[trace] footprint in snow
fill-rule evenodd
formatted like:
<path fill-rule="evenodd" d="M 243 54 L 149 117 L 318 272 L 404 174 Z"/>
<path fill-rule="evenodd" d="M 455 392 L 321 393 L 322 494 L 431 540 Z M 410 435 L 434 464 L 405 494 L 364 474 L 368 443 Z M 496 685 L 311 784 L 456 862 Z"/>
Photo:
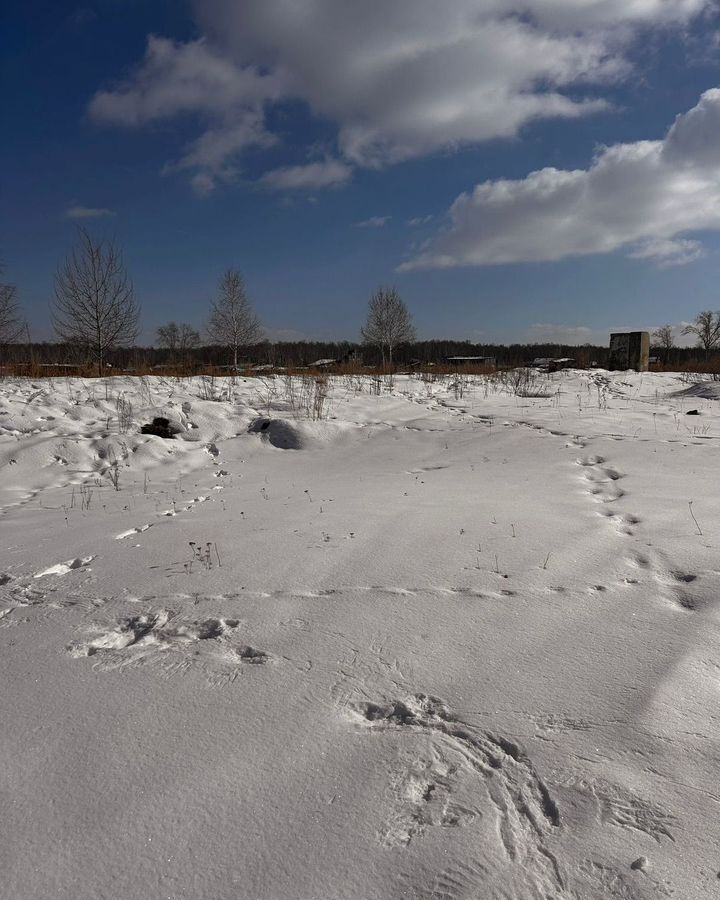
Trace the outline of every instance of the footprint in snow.
<path fill-rule="evenodd" d="M 117 670 L 145 665 L 157 665 L 168 675 L 185 672 L 194 667 L 201 667 L 212 684 L 222 685 L 234 682 L 246 665 L 259 666 L 266 664 L 271 658 L 269 654 L 239 640 L 240 620 L 230 618 L 182 619 L 170 610 L 165 609 L 150 613 L 123 617 L 111 624 L 94 626 L 89 629 L 90 637 L 71 642 L 66 649 L 75 658 L 94 657 L 96 668 L 103 670 Z"/>
<path fill-rule="evenodd" d="M 454 886 L 467 888 L 469 893 L 447 893 L 447 898 L 481 896 L 490 867 L 501 870 L 506 883 L 513 886 L 513 896 L 526 896 L 529 883 L 535 886 L 537 896 L 567 897 L 561 865 L 549 846 L 552 833 L 562 825 L 558 805 L 528 756 L 514 740 L 477 728 L 459 719 L 442 700 L 423 694 L 414 694 L 399 700 L 346 702 L 346 707 L 370 733 L 394 734 L 409 754 L 407 766 L 390 775 L 395 807 L 377 834 L 384 843 L 407 845 L 433 827 L 474 828 L 482 837 L 482 862 L 469 861 L 454 875 L 447 869 L 439 877 L 450 890 Z M 446 896 L 432 893 L 432 897 Z"/>

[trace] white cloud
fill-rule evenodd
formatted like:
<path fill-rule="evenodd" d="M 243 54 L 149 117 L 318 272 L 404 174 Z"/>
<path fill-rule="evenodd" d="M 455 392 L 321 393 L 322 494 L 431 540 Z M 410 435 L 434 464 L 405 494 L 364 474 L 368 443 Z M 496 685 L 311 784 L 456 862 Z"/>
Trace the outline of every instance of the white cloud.
<path fill-rule="evenodd" d="M 98 92 L 91 101 L 90 114 L 97 120 L 134 127 L 187 114 L 198 117 L 202 134 L 170 170 L 189 169 L 207 187 L 208 179 L 231 178 L 244 147 L 267 140 L 266 107 L 280 101 L 304 101 L 314 114 L 335 123 L 339 151 L 348 165 L 377 166 L 495 138 L 515 136 L 525 124 L 541 118 L 577 118 L 608 107 L 596 90 L 631 73 L 626 51 L 641 29 L 683 26 L 714 0 L 453 0 L 452 4 L 429 0 L 304 0 L 292 3 L 282 0 L 194 0 L 197 22 L 203 38 L 185 43 L 150 36 L 145 58 L 122 84 Z"/>
<path fill-rule="evenodd" d="M 355 223 L 355 227 L 362 228 L 382 228 L 390 221 L 392 217 L 388 215 L 389 216 L 374 216 L 362 221 Z"/>
<path fill-rule="evenodd" d="M 185 154 L 178 160 L 167 164 L 163 169 L 163 175 L 190 170 L 196 173 L 190 182 L 198 194 L 209 194 L 215 187 L 218 180 L 228 181 L 233 179 L 237 173 L 233 160 L 241 151 L 252 145 L 267 146 L 275 142 L 275 138 L 264 130 L 261 119 L 252 111 L 238 112 L 236 120 L 223 122 L 209 128 L 187 148 Z"/>
<path fill-rule="evenodd" d="M 203 39 L 184 43 L 149 35 L 144 59 L 132 72 L 129 78 L 112 89 L 98 91 L 92 98 L 89 108 L 90 115 L 97 120 L 130 126 L 136 126 L 174 117 L 179 114 L 208 114 L 223 117 L 233 109 L 257 108 L 267 100 L 282 95 L 282 79 L 277 75 L 262 75 L 255 66 L 239 65 L 219 53 Z"/>
<path fill-rule="evenodd" d="M 67 209 L 65 213 L 66 218 L 75 220 L 88 219 L 107 217 L 111 217 L 115 215 L 115 211 L 105 208 L 95 208 L 80 206 L 74 206 Z"/>
<path fill-rule="evenodd" d="M 89 104 L 89 113 L 95 121 L 130 127 L 136 127 L 185 115 L 198 116 L 203 124 L 203 131 L 179 159 L 165 165 L 164 172 L 193 171 L 192 183 L 197 193 L 209 193 L 215 186 L 217 179 L 231 179 L 235 174 L 234 158 L 248 146 L 270 144 L 276 139 L 265 130 L 264 105 L 283 96 L 282 78 L 278 73 L 263 74 L 255 67 L 238 65 L 215 50 L 204 40 L 181 43 L 151 35 L 148 39 L 145 57 L 126 80 L 110 90 L 97 91 Z"/>
<path fill-rule="evenodd" d="M 528 3 L 456 0 L 450 5 L 431 0 L 371 0 L 360 5 L 353 0 L 322 0 L 293 4 L 280 0 L 207 0 L 196 4 L 200 21 L 213 39 L 235 58 L 284 73 L 289 93 L 306 101 L 314 112 L 337 123 L 341 150 L 348 159 L 359 165 L 380 165 L 467 143 L 515 135 L 523 124 L 541 117 L 574 117 L 589 114 L 606 105 L 596 97 L 573 98 L 563 90 L 617 78 L 628 70 L 617 39 L 593 23 L 586 33 L 578 33 L 577 15 L 563 25 L 561 11 L 553 13 L 554 23 L 534 23 L 521 17 L 528 11 Z"/>
<path fill-rule="evenodd" d="M 704 255 L 704 249 L 701 243 L 694 240 L 651 239 L 638 246 L 628 254 L 630 258 L 655 260 L 660 268 L 666 268 L 690 263 Z"/>
<path fill-rule="evenodd" d="M 346 184 L 352 176 L 352 169 L 342 161 L 331 159 L 325 160 L 302 165 L 282 167 L 265 173 L 260 180 L 264 185 L 277 190 L 309 190 Z"/>
<path fill-rule="evenodd" d="M 562 170 L 547 168 L 531 173 L 525 179 L 488 181 L 459 196 L 449 209 L 449 225 L 423 246 L 420 253 L 400 266 L 400 270 L 560 260 L 569 257 L 627 249 L 632 257 L 654 259 L 663 265 L 687 263 L 701 255 L 701 245 L 682 236 L 692 232 L 720 229 L 720 89 L 705 91 L 696 107 L 677 118 L 664 139 L 602 147 L 587 170 Z"/>
<path fill-rule="evenodd" d="M 421 226 L 428 223 L 433 219 L 433 215 L 428 215 L 421 217 L 416 217 L 409 219 L 406 223 L 408 226 L 415 227 Z"/>
<path fill-rule="evenodd" d="M 205 171 L 199 171 L 192 177 L 190 182 L 194 192 L 199 196 L 206 196 L 214 191 L 216 183 L 215 177 Z M 167 166 L 165 171 L 168 171 Z"/>

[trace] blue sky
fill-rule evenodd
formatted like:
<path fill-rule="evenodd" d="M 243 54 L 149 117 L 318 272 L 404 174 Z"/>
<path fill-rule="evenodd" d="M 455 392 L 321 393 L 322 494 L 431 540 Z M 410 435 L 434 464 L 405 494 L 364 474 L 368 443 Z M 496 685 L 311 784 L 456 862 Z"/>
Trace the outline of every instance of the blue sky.
<path fill-rule="evenodd" d="M 378 284 L 395 284 L 413 313 L 420 337 L 463 337 L 477 342 L 545 340 L 605 341 L 608 330 L 684 323 L 703 308 L 717 308 L 720 239 L 720 21 L 708 0 L 524 0 L 458 0 L 451 6 L 430 0 L 369 0 L 361 6 L 348 0 L 204 0 L 194 3 L 127 0 L 22 3 L 9 0 L 0 37 L 7 135 L 2 147 L 0 252 L 37 338 L 51 338 L 47 306 L 56 267 L 71 247 L 78 223 L 121 244 L 143 308 L 144 341 L 150 342 L 156 326 L 173 318 L 202 327 L 218 278 L 229 265 L 243 270 L 250 296 L 271 338 L 358 339 L 369 295 Z"/>

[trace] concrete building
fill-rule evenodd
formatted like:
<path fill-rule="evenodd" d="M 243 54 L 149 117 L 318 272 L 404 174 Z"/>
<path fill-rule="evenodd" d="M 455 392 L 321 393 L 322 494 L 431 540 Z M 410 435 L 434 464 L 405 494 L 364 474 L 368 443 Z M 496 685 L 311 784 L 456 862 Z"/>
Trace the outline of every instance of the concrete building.
<path fill-rule="evenodd" d="M 647 371 L 649 367 L 649 355 L 650 345 L 649 332 L 613 333 L 610 336 L 609 358 L 608 369 L 620 370 L 633 369 L 637 371 Z"/>

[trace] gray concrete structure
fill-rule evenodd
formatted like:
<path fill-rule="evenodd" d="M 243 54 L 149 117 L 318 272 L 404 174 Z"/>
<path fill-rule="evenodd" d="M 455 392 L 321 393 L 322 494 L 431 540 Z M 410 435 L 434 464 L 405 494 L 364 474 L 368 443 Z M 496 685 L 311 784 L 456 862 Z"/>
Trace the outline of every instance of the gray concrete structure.
<path fill-rule="evenodd" d="M 620 370 L 633 369 L 637 371 L 647 371 L 649 367 L 649 353 L 650 345 L 649 332 L 611 333 L 608 369 Z"/>

